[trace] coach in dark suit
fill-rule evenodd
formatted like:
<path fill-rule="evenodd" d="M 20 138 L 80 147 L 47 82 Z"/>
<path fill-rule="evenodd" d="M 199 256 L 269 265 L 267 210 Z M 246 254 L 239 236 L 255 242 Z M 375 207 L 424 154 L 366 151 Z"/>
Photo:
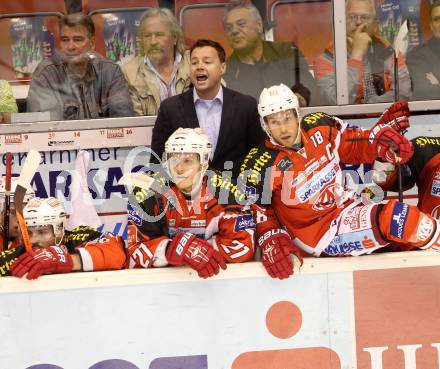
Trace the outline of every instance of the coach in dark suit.
<path fill-rule="evenodd" d="M 171 134 L 179 127 L 188 128 L 201 127 L 208 136 L 213 146 L 213 154 L 211 158 L 211 168 L 223 171 L 225 161 L 231 161 L 233 165 L 232 169 L 234 177 L 238 175 L 241 162 L 244 157 L 251 148 L 256 146 L 262 141 L 264 136 L 260 124 L 256 100 L 251 97 L 226 88 L 222 87 L 221 80 L 226 69 L 224 49 L 217 42 L 208 40 L 198 40 L 191 49 L 191 80 L 194 87 L 183 93 L 164 100 L 161 104 L 156 122 L 153 131 L 151 148 L 160 158 L 164 150 L 164 144 Z"/>

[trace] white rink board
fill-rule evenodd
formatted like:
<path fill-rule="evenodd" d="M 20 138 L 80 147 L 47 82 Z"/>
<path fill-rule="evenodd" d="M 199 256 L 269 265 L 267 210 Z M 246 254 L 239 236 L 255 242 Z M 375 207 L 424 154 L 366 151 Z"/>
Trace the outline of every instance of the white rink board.
<path fill-rule="evenodd" d="M 0 284 L 0 324 L 4 339 L 0 353 L 0 367 L 11 369 L 89 369 L 141 369 L 208 369 L 291 369 L 304 368 L 295 364 L 318 356 L 333 352 L 337 357 L 321 368 L 410 369 L 437 369 L 436 355 L 427 347 L 440 341 L 437 324 L 440 320 L 440 308 L 438 299 L 427 298 L 432 289 L 424 292 L 423 287 L 430 286 L 440 292 L 440 255 L 426 252 L 410 252 L 347 258 L 307 259 L 299 274 L 284 281 L 273 280 L 267 277 L 259 262 L 230 266 L 226 272 L 211 280 L 200 280 L 187 268 L 175 268 L 46 276 L 31 282 L 8 277 Z M 368 325 L 382 324 L 381 319 L 387 312 L 381 301 L 397 289 L 402 289 L 411 304 L 423 304 L 429 316 L 420 317 L 403 305 L 404 318 L 397 315 L 388 335 L 363 332 L 363 312 Z M 278 338 L 268 331 L 267 312 L 273 305 L 286 304 L 296 306 L 302 317 L 297 330 L 285 338 Z M 399 334 L 398 338 L 405 345 L 421 345 L 417 354 L 418 366 L 399 366 L 405 355 L 411 360 L 410 350 L 403 351 L 393 344 L 395 332 L 414 318 L 421 324 L 426 319 L 433 327 L 435 337 L 421 338 L 417 326 L 411 326 L 411 333 Z M 373 358 L 364 349 L 387 346 L 385 357 L 395 355 L 397 359 L 382 367 L 377 356 Z M 358 297 L 368 293 L 379 296 L 376 302 L 372 297 L 373 318 L 357 302 Z M 299 316 L 282 315 L 278 312 L 272 318 L 283 318 L 282 325 L 288 325 Z M 395 286 L 380 285 L 380 280 L 396 280 Z M 423 286 L 414 285 L 414 279 L 423 277 Z M 269 353 L 276 361 L 261 362 Z M 315 361 L 306 368 L 320 369 Z M 356 347 L 366 340 L 368 345 Z M 372 292 L 367 290 L 372 286 L 377 286 Z M 252 358 L 244 364 L 245 357 Z"/>

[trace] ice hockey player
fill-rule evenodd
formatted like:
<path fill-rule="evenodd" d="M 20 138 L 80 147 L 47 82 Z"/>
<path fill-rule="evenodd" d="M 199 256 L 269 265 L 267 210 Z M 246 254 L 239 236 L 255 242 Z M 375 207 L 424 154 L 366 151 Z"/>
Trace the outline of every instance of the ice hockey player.
<path fill-rule="evenodd" d="M 31 243 L 33 247 L 32 251 L 23 254 L 12 264 L 11 271 L 13 276 L 21 277 L 25 276 L 29 279 L 35 279 L 43 274 L 52 273 L 68 273 L 74 271 L 95 271 L 119 269 L 123 268 L 125 264 L 125 254 L 123 242 L 121 238 L 110 233 L 103 234 L 88 227 L 79 227 L 74 230 L 64 237 L 64 225 L 67 215 L 61 202 L 53 197 L 43 199 L 35 197 L 28 202 L 23 211 Z"/>
<path fill-rule="evenodd" d="M 422 212 L 430 214 L 433 218 L 440 219 L 440 137 L 431 137 L 421 136 L 411 139 L 414 149 L 414 153 L 410 160 L 402 167 L 402 187 L 403 191 L 407 190 L 417 185 L 418 195 L 418 207 Z M 376 171 L 372 178 L 385 190 L 390 191 L 398 191 L 397 175 L 397 169 L 395 165 L 391 163 L 384 163 L 376 161 L 373 168 Z"/>
<path fill-rule="evenodd" d="M 220 268 L 226 269 L 225 261 L 231 263 L 249 261 L 254 255 L 254 234 L 255 228 L 250 211 L 246 211 L 238 204 L 220 203 L 218 194 L 227 189 L 229 199 L 237 187 L 223 181 L 217 173 L 208 180 L 206 173 L 211 152 L 211 145 L 207 136 L 200 128 L 192 129 L 178 128 L 165 143 L 164 164 L 167 172 L 173 183 L 166 185 L 165 175 L 155 174 L 154 184 L 148 189 L 134 188 L 137 203 L 129 204 L 129 219 L 127 248 L 129 257 L 128 264 L 129 268 L 138 268 L 161 267 L 169 264 L 177 266 L 186 265 L 194 269 L 200 277 L 205 278 L 218 274 Z M 153 223 L 150 217 L 156 217 L 161 219 Z"/>
<path fill-rule="evenodd" d="M 300 258 L 300 251 L 316 256 L 337 256 L 366 254 L 383 247 L 391 241 L 425 249 L 438 246 L 440 229 L 436 220 L 412 206 L 392 200 L 385 204 L 370 203 L 364 204 L 343 187 L 343 174 L 340 166 L 341 162 L 350 164 L 371 163 L 377 158 L 392 163 L 406 163 L 414 152 L 411 143 L 392 128 L 398 119 L 408 119 L 400 110 L 401 104 L 396 104 L 383 114 L 376 125 L 370 130 L 348 127 L 346 122 L 325 113 L 311 113 L 302 118 L 297 98 L 285 85 L 277 85 L 263 90 L 260 96 L 258 108 L 262 125 L 268 136 L 263 145 L 248 154 L 241 167 L 243 179 L 247 179 L 247 193 L 252 195 L 256 211 L 258 243 L 262 250 L 262 261 L 270 276 L 283 279 L 294 273 L 290 253 Z"/>

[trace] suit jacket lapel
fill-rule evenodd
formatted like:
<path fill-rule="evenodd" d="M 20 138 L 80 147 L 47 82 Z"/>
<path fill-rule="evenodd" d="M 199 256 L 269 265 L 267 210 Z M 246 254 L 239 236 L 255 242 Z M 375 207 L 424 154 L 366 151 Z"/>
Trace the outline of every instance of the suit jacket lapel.
<path fill-rule="evenodd" d="M 197 116 L 194 103 L 193 92 L 192 88 L 187 91 L 181 95 L 182 99 L 183 109 L 183 120 L 181 124 L 186 128 L 195 128 L 200 127 Z"/>
<path fill-rule="evenodd" d="M 233 132 L 231 132 L 233 127 L 233 122 L 235 106 L 233 99 L 233 92 L 227 88 L 223 87 L 223 101 L 221 119 L 219 135 L 218 140 L 214 154 L 213 161 L 215 161 L 222 151 L 222 148 L 228 140 L 232 136 Z"/>

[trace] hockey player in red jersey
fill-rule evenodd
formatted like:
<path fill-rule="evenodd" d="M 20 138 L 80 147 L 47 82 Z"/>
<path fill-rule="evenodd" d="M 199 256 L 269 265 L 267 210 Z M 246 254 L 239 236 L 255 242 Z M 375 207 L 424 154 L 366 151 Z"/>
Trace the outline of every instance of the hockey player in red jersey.
<path fill-rule="evenodd" d="M 74 271 L 94 271 L 120 269 L 125 265 L 125 255 L 123 242 L 121 238 L 110 233 L 103 234 L 89 227 L 79 227 L 72 231 L 65 238 L 64 224 L 67 215 L 62 204 L 58 199 L 51 197 L 46 199 L 34 198 L 29 201 L 23 211 L 31 243 L 33 247 L 32 251 L 23 254 L 12 264 L 11 271 L 13 276 L 21 277 L 25 276 L 29 279 L 35 279 L 43 274 L 52 273 L 68 273 Z"/>
<path fill-rule="evenodd" d="M 411 143 L 392 128 L 397 119 L 407 120 L 406 111 L 402 113 L 398 105 L 392 107 L 371 130 L 349 128 L 344 121 L 324 113 L 313 113 L 302 117 L 296 96 L 284 84 L 267 88 L 261 93 L 258 107 L 262 125 L 268 136 L 263 145 L 250 151 L 243 163 L 241 180 L 246 180 L 248 199 L 254 201 L 258 243 L 262 250 L 262 262 L 271 276 L 282 279 L 294 273 L 290 253 L 300 258 L 300 251 L 316 256 L 334 256 L 367 254 L 386 245 L 391 241 L 422 248 L 437 247 L 440 229 L 436 220 L 412 206 L 394 201 L 383 204 L 364 204 L 343 186 L 343 175 L 340 165 L 341 161 L 348 164 L 371 163 L 377 158 L 393 163 L 406 163 L 414 152 Z"/>
<path fill-rule="evenodd" d="M 440 137 L 432 137 L 420 136 L 411 140 L 414 148 L 414 154 L 402 169 L 402 187 L 404 191 L 417 185 L 418 193 L 418 208 L 423 212 L 429 214 L 435 218 L 440 219 Z M 376 161 L 373 168 L 374 172 L 373 178 L 384 190 L 393 191 L 398 191 L 397 176 L 397 170 L 396 166 L 390 163 L 382 163 Z"/>
<path fill-rule="evenodd" d="M 165 144 L 164 162 L 167 173 L 173 183 L 168 186 L 165 175 L 155 173 L 153 184 L 147 188 L 134 188 L 136 202 L 129 204 L 129 219 L 127 247 L 129 268 L 140 268 L 159 267 L 169 265 L 186 265 L 194 269 L 200 277 L 205 278 L 215 275 L 222 269 L 226 269 L 225 261 L 229 263 L 243 262 L 252 259 L 254 252 L 254 224 L 251 213 L 238 204 L 228 203 L 237 188 L 219 175 L 215 174 L 209 178 L 205 176 L 211 151 L 211 145 L 206 134 L 200 129 L 186 129 L 180 128 L 172 134 Z M 226 191 L 227 195 L 223 202 L 219 200 L 221 193 Z"/>

